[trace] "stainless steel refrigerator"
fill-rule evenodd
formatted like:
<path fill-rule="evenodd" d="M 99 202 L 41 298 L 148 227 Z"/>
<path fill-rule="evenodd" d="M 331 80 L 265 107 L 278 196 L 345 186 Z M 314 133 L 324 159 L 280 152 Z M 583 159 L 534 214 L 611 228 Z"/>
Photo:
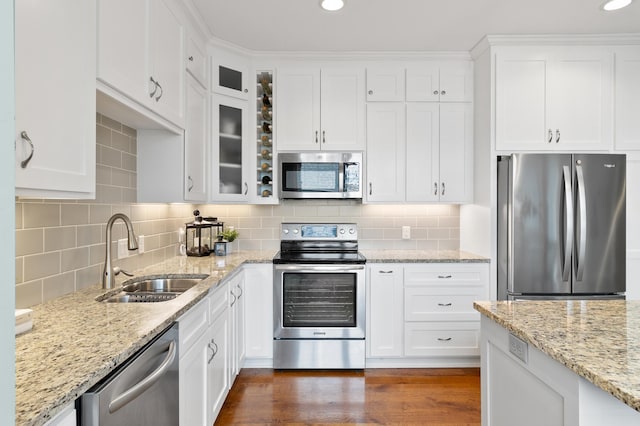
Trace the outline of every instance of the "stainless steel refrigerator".
<path fill-rule="evenodd" d="M 498 157 L 498 300 L 565 298 L 623 298 L 626 287 L 626 156 L 615 154 L 515 154 Z"/>

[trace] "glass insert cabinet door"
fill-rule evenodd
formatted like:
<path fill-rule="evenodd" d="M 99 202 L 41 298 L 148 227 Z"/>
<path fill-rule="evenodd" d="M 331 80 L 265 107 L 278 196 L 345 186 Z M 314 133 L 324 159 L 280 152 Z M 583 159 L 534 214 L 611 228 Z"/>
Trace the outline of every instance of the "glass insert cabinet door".
<path fill-rule="evenodd" d="M 214 134 L 213 164 L 217 166 L 213 172 L 214 180 L 213 185 L 214 199 L 231 200 L 245 200 L 248 196 L 248 185 L 246 177 L 246 151 L 245 146 L 247 118 L 247 107 L 246 102 L 224 96 L 213 95 L 213 123 L 217 130 Z"/>
<path fill-rule="evenodd" d="M 224 52 L 216 52 L 213 57 L 213 70 L 212 75 L 213 91 L 220 94 L 237 98 L 248 100 L 249 94 L 249 86 L 248 67 L 246 62 L 243 58 Z"/>

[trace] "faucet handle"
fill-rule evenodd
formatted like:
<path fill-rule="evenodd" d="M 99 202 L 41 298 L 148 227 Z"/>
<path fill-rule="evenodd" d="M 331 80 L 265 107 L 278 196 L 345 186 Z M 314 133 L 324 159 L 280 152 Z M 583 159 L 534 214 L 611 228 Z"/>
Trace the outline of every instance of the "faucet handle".
<path fill-rule="evenodd" d="M 115 276 L 116 276 L 121 273 L 129 277 L 133 277 L 133 274 L 130 273 L 116 266 L 116 267 L 113 268 L 113 272 Z"/>

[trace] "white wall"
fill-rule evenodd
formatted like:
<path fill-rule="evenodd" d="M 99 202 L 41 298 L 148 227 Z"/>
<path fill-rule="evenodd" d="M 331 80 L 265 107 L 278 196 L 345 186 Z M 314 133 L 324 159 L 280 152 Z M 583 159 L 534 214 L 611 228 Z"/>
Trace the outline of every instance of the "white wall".
<path fill-rule="evenodd" d="M 14 223 L 15 177 L 14 164 L 15 158 L 13 141 L 15 132 L 14 71 L 14 0 L 0 0 L 0 166 L 0 225 L 0 258 L 0 270 L 2 274 L 3 293 L 0 302 L 0 378 L 0 424 L 10 425 L 15 423 L 15 322 L 14 310 L 15 306 L 14 293 L 15 266 L 14 259 L 15 246 L 14 241 Z"/>

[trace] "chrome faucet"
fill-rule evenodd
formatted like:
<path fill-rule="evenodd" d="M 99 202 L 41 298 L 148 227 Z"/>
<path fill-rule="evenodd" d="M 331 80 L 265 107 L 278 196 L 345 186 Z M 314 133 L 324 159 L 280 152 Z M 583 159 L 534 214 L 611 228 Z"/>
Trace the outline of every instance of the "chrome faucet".
<path fill-rule="evenodd" d="M 103 289 L 110 289 L 114 287 L 115 283 L 115 275 L 121 271 L 115 270 L 112 266 L 111 251 L 112 229 L 114 223 L 117 219 L 121 219 L 125 223 L 128 234 L 127 238 L 128 240 L 128 250 L 138 250 L 138 245 L 131 221 L 127 216 L 121 213 L 115 213 L 108 221 L 106 225 L 106 246 L 105 263 L 102 280 L 102 285 Z"/>

